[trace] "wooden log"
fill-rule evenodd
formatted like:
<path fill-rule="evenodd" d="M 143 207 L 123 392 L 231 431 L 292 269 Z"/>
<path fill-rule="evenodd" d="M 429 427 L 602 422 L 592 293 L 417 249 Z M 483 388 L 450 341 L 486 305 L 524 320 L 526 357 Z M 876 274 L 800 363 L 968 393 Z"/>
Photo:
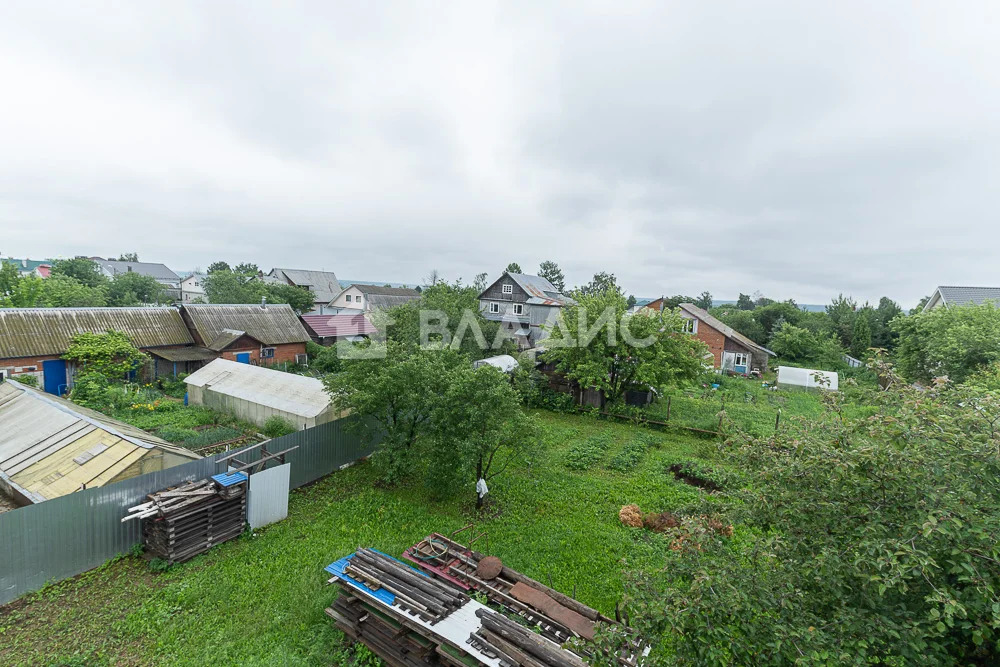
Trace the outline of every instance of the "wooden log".
<path fill-rule="evenodd" d="M 553 667 L 586 667 L 586 665 L 578 656 L 535 634 L 520 625 L 493 611 L 481 609 L 476 611 L 476 615 L 481 621 L 483 626 L 491 632 Z"/>

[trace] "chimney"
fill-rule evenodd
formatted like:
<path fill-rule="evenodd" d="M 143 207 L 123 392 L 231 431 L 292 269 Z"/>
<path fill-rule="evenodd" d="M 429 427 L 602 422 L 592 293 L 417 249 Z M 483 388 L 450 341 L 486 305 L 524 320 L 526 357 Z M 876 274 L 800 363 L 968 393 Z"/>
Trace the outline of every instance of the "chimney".
<path fill-rule="evenodd" d="M 266 307 L 266 295 L 262 297 L 260 306 L 262 310 L 267 308 Z"/>

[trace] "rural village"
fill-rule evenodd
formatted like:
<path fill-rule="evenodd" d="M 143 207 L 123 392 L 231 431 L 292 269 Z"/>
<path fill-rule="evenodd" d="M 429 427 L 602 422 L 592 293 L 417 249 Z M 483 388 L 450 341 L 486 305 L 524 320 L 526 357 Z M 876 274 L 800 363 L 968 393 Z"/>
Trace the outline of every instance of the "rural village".
<path fill-rule="evenodd" d="M 531 275 L 513 262 L 501 272 L 448 282 L 437 276 L 415 285 L 340 280 L 333 272 L 215 263 L 204 272 L 178 272 L 130 254 L 116 260 L 88 257 L 39 261 L 3 257 L 0 270 L 0 601 L 0 657 L 7 663 L 94 664 L 119 661 L 138 635 L 155 636 L 156 662 L 213 662 L 220 635 L 244 658 L 276 646 L 322 664 L 366 663 L 365 650 L 388 665 L 642 665 L 705 649 L 683 644 L 691 632 L 788 633 L 802 644 L 846 641 L 842 634 L 800 636 L 798 628 L 850 601 L 824 598 L 826 586 L 866 589 L 928 611 L 945 650 L 988 651 L 996 633 L 984 587 L 997 574 L 995 533 L 984 527 L 968 539 L 969 576 L 958 573 L 952 526 L 976 525 L 982 483 L 996 484 L 1000 381 L 1000 288 L 940 286 L 908 311 L 887 297 L 874 306 L 842 296 L 820 310 L 754 294 L 719 303 L 709 293 L 641 298 L 625 294 L 612 273 L 599 271 L 588 284 L 568 288 L 558 264 L 547 260 Z M 799 599 L 762 620 L 736 583 L 752 577 L 761 542 L 770 544 L 769 568 L 826 571 L 827 585 L 800 583 Z M 856 655 L 907 655 L 895 632 L 916 631 L 920 618 L 879 614 L 888 636 L 856 630 Z M 815 563 L 815 554 L 839 552 L 845 543 L 897 550 L 877 568 Z M 954 561 L 936 582 L 913 558 Z M 928 447 L 884 458 L 900 439 Z M 918 530 L 908 546 L 881 525 Z M 928 419 L 962 442 L 927 432 Z M 938 603 L 928 591 L 951 591 Z"/>

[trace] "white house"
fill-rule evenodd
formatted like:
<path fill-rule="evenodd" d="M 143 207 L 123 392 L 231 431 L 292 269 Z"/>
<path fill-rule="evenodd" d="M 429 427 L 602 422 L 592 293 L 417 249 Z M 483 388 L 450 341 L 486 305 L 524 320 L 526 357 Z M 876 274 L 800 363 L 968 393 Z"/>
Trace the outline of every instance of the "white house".
<path fill-rule="evenodd" d="M 987 301 L 991 301 L 1000 306 L 1000 287 L 939 286 L 934 291 L 923 308 L 924 312 L 941 307 L 971 305 L 981 305 Z"/>
<path fill-rule="evenodd" d="M 200 273 L 194 273 L 184 278 L 181 282 L 182 303 L 190 303 L 199 299 L 203 302 L 209 302 L 204 289 L 204 280 L 207 275 Z"/>
<path fill-rule="evenodd" d="M 349 314 L 370 313 L 376 310 L 385 310 L 420 298 L 420 292 L 414 289 L 402 287 L 391 287 L 362 284 L 352 284 L 340 291 L 327 305 L 327 312 Z"/>

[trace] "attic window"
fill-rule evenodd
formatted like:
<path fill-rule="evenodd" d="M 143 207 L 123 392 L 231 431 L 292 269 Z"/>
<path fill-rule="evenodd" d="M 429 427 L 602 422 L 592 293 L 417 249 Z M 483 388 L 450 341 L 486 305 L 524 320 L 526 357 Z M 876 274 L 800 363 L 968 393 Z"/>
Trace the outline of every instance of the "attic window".
<path fill-rule="evenodd" d="M 502 287 L 502 293 L 505 294 L 512 294 L 513 290 L 511 284 L 503 284 Z"/>
<path fill-rule="evenodd" d="M 352 301 L 352 295 L 348 294 L 347 296 L 346 294 L 346 301 L 349 303 L 353 302 Z"/>
<path fill-rule="evenodd" d="M 696 321 L 692 318 L 685 318 L 682 325 L 682 332 L 687 333 L 696 333 Z"/>

